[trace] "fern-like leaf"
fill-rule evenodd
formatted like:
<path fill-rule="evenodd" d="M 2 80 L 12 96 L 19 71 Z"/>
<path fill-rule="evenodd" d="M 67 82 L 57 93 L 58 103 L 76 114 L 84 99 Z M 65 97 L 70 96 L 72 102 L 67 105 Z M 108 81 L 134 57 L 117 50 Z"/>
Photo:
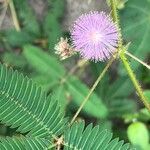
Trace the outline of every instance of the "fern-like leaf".
<path fill-rule="evenodd" d="M 13 138 L 8 137 L 6 138 L 1 138 L 0 141 L 0 150 L 46 150 L 51 147 L 53 147 L 52 143 L 49 141 L 45 139 L 37 138 L 32 138 L 28 137 L 30 138 L 20 137 L 22 138 L 16 137 L 11 137 Z"/>
<path fill-rule="evenodd" d="M 46 94 L 35 84 L 31 80 L 26 77 L 22 77 L 24 76 L 16 71 L 15 72 L 11 69 L 7 69 L 4 65 L 0 65 L 0 111 L 0 118 L 1 122 L 9 126 L 11 126 L 11 128 L 16 128 L 17 126 L 17 131 L 21 132 L 22 133 L 27 133 L 27 136 L 46 138 L 54 138 L 62 133 L 66 123 L 66 120 L 61 112 L 59 107 L 57 101 L 53 100 L 50 99 L 50 97 L 46 97 Z"/>
<path fill-rule="evenodd" d="M 131 150 L 130 145 L 128 144 L 124 144 L 124 142 L 119 140 L 118 138 L 111 140 L 112 138 L 112 133 L 106 130 L 102 130 L 98 127 L 100 126 L 95 126 L 94 129 L 92 124 L 88 125 L 85 129 L 85 125 L 84 122 L 79 122 L 81 123 L 74 123 L 71 128 L 66 131 L 64 135 L 64 150 L 101 150 Z"/>

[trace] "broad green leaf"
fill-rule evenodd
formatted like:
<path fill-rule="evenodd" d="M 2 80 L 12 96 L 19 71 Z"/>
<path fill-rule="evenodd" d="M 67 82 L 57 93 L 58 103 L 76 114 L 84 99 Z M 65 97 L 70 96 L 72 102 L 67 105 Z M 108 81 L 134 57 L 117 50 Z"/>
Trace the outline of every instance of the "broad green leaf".
<path fill-rule="evenodd" d="M 22 1 L 18 0 L 13 0 L 14 2 L 14 4 L 16 8 L 19 21 L 19 22 L 22 26 L 23 31 L 24 31 L 28 32 L 30 36 L 38 36 L 40 31 L 39 25 L 36 19 L 36 17 L 31 7 L 30 6 L 28 1 L 26 0 Z"/>
<path fill-rule="evenodd" d="M 88 87 L 84 84 L 78 79 L 76 77 L 72 77 L 70 78 L 69 78 L 67 83 L 68 89 L 72 97 L 73 101 L 73 102 L 77 107 L 81 107 L 80 106 L 86 96 L 88 95 L 89 91 Z M 96 95 L 96 93 L 93 93 L 85 105 L 82 110 L 87 114 L 93 116 L 93 117 L 102 118 L 100 117 L 105 118 L 108 112 L 108 111 L 105 105 L 102 101 L 101 98 Z"/>
<path fill-rule="evenodd" d="M 108 89 L 107 94 L 109 97 L 109 99 L 114 99 L 119 97 L 119 98 L 121 97 L 125 97 L 131 94 L 134 90 L 134 88 L 129 78 L 130 77 L 123 77 L 119 76 L 121 77 L 119 78 L 110 85 Z"/>
<path fill-rule="evenodd" d="M 105 75 L 101 81 L 98 85 L 96 89 L 96 93 L 101 96 L 104 100 L 107 96 L 107 91 L 109 87 L 109 78 L 110 80 L 109 75 L 107 71 Z M 91 62 L 92 73 L 95 78 L 94 77 L 95 81 L 97 79 L 99 75 L 102 71 L 106 65 L 106 63 L 102 63 L 101 61 L 101 63 L 97 63 Z M 110 95 L 109 96 L 110 98 Z"/>
<path fill-rule="evenodd" d="M 60 0 L 62 1 L 58 0 L 48 0 L 49 5 L 50 3 L 51 9 L 49 10 L 49 14 L 51 12 L 53 15 L 54 16 L 59 19 L 61 18 L 64 12 L 65 6 L 65 0 Z"/>
<path fill-rule="evenodd" d="M 121 27 L 123 31 L 124 40 L 127 42 L 131 42 L 129 49 L 130 52 L 137 57 L 142 60 L 144 60 L 146 56 L 150 51 L 150 41 L 149 43 L 150 35 L 150 1 L 148 0 L 128 0 L 127 4 L 126 2 L 126 8 L 121 11 L 120 12 L 121 23 Z M 132 69 L 133 68 L 137 70 L 137 69 L 140 64 L 139 63 L 132 59 L 131 60 Z M 121 69 L 121 71 L 124 75 L 125 72 Z"/>
<path fill-rule="evenodd" d="M 61 27 L 58 21 L 53 14 L 48 14 L 45 19 L 44 24 L 44 35 L 45 33 L 44 37 L 45 35 L 48 39 L 49 46 L 48 46 L 51 52 L 53 50 L 56 43 L 58 43 L 58 41 L 62 35 L 62 32 Z"/>
<path fill-rule="evenodd" d="M 52 92 L 52 98 L 58 101 L 61 107 L 60 108 L 63 112 L 66 111 L 66 107 L 69 102 L 69 98 L 67 96 L 67 91 L 65 87 L 63 86 L 65 85 L 59 85 L 53 88 L 51 94 Z"/>
<path fill-rule="evenodd" d="M 6 31 L 4 35 L 3 35 L 7 43 L 11 45 L 12 46 L 21 46 L 26 44 L 32 41 L 33 41 L 34 37 L 31 33 L 31 35 L 27 33 L 28 32 L 21 30 L 23 31 L 18 32 L 14 29 Z"/>
<path fill-rule="evenodd" d="M 49 76 L 49 78 L 57 79 L 63 76 L 64 76 L 65 72 L 64 66 L 59 63 L 56 58 L 50 55 L 49 55 L 41 49 L 37 47 L 29 45 L 26 45 L 24 48 L 23 53 L 26 58 L 30 64 L 30 65 L 34 67 L 36 71 L 37 71 L 41 74 L 43 74 L 47 76 Z"/>
<path fill-rule="evenodd" d="M 13 0 L 15 7 L 18 19 L 19 24 L 21 28 L 21 30 L 22 31 L 18 32 L 14 29 L 7 30 L 4 35 L 5 40 L 11 45 L 14 46 L 21 46 L 28 43 L 28 42 L 32 42 L 36 38 L 40 37 L 40 28 L 32 9 L 31 8 L 27 0 L 19 1 L 21 0 Z"/>
<path fill-rule="evenodd" d="M 128 137 L 130 141 L 133 145 L 138 146 L 142 148 L 142 150 L 148 150 L 146 149 L 149 144 L 149 135 L 147 127 L 141 122 L 135 122 L 133 123 L 129 126 L 127 131 Z"/>
<path fill-rule="evenodd" d="M 109 100 L 108 105 L 109 110 L 111 118 L 112 117 L 117 117 L 115 116 L 119 117 L 123 117 L 125 115 L 134 113 L 136 110 L 136 104 L 134 100 L 130 99 L 126 99 L 122 98 L 123 99 L 113 99 Z"/>
<path fill-rule="evenodd" d="M 50 89 L 54 86 L 58 84 L 58 81 L 57 80 L 53 80 L 53 78 L 51 78 L 48 76 L 43 74 L 41 75 L 42 74 L 38 75 L 32 74 L 34 75 L 30 77 L 36 82 L 34 83 L 37 83 L 41 88 L 42 86 L 42 88 L 46 93 L 50 92 Z"/>
<path fill-rule="evenodd" d="M 10 52 L 5 52 L 2 58 L 3 62 L 4 62 L 8 65 L 13 66 L 17 68 L 24 68 L 27 64 L 27 63 L 24 57 L 21 55 L 12 51 Z"/>
<path fill-rule="evenodd" d="M 63 0 L 59 1 L 61 0 L 48 0 L 48 2 L 50 5 L 50 6 L 45 18 L 44 19 L 43 27 L 44 35 L 45 36 L 48 38 L 49 47 L 50 51 L 53 50 L 53 49 L 55 45 L 58 41 L 58 40 L 62 35 L 63 34 L 60 21 L 62 16 L 63 16 L 64 12 L 65 1 Z"/>

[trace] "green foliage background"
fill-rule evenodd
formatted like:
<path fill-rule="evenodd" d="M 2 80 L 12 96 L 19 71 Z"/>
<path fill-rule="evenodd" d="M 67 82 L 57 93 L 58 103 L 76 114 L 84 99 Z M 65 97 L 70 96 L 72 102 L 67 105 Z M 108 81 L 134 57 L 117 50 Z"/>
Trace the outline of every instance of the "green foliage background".
<path fill-rule="evenodd" d="M 58 57 L 54 53 L 54 47 L 60 37 L 67 35 L 62 29 L 62 20 L 65 14 L 65 0 L 47 0 L 48 4 L 48 10 L 42 22 L 38 22 L 33 10 L 26 0 L 22 1 L 18 0 L 13 0 L 21 29 L 19 33 L 15 29 L 11 29 L 0 31 L 0 48 L 2 51 L 0 54 L 0 61 L 10 67 L 12 67 L 32 79 L 32 81 L 27 81 L 29 85 L 33 88 L 35 82 L 41 91 L 45 91 L 43 99 L 52 99 L 55 106 L 60 105 L 58 110 L 50 113 L 51 114 L 55 112 L 55 115 L 61 118 L 63 113 L 70 120 L 88 93 L 92 84 L 107 63 L 97 63 L 89 62 L 87 66 L 83 66 L 77 70 L 74 74 L 69 76 L 66 82 L 61 83 L 61 80 L 65 78 L 69 71 L 66 66 L 72 59 L 77 60 L 73 57 L 61 62 Z M 127 142 L 131 142 L 138 150 L 149 150 L 150 146 L 149 136 L 150 130 L 149 128 L 150 116 L 146 109 L 139 102 L 133 86 L 120 62 L 118 61 L 113 66 L 110 71 L 106 74 L 104 78 L 83 108 L 81 113 L 78 119 L 80 123 L 77 125 L 76 123 L 66 131 L 63 129 L 57 136 L 61 135 L 65 131 L 64 135 L 65 142 L 71 147 L 70 145 L 75 146 L 79 144 L 80 149 L 85 143 L 78 143 L 75 136 L 78 133 L 85 141 L 85 136 L 90 135 L 89 144 L 92 139 L 92 135 L 95 136 L 98 131 L 103 132 L 103 129 L 107 129 L 114 132 L 113 137 L 119 137 Z M 128 0 L 119 12 L 124 39 L 124 43 L 131 42 L 129 49 L 130 52 L 139 58 L 145 61 L 150 60 L 150 41 L 150 1 L 146 0 Z M 7 143 L 8 148 L 16 143 L 21 147 L 25 147 L 25 149 L 36 149 L 35 144 L 29 145 L 36 142 L 40 150 L 53 144 L 53 140 L 47 140 L 47 136 L 50 136 L 49 132 L 38 132 L 41 124 L 37 124 L 35 131 L 32 129 L 35 122 L 26 128 L 26 124 L 15 124 L 13 120 L 2 119 L 8 114 L 12 117 L 13 108 L 16 108 L 10 102 L 6 106 L 11 106 L 12 112 L 3 111 L 7 108 L 5 107 L 0 109 L 3 113 L 0 116 L 1 121 L 0 130 L 0 134 L 3 136 L 8 136 L 17 135 L 17 137 L 5 139 L 1 138 L 0 148 Z M 150 101 L 150 71 L 146 69 L 138 63 L 131 59 L 130 63 L 142 85 L 145 94 Z M 0 86 L 2 90 L 5 79 L 11 86 L 12 90 L 15 83 L 20 81 L 15 80 L 18 75 L 20 80 L 28 80 L 18 73 L 11 70 L 7 78 L 1 77 Z M 103 146 L 101 147 L 109 149 L 114 143 L 118 144 L 118 139 L 114 139 L 110 145 L 106 145 L 111 138 L 110 131 L 103 137 L 107 139 Z M 57 125 L 60 129 L 66 126 L 66 119 Z M 92 125 L 87 126 L 88 122 L 94 122 L 95 125 L 102 125 L 92 129 Z M 22 135 L 31 130 L 29 134 L 29 139 L 24 138 Z M 1 66 L 1 74 L 7 74 L 5 68 Z M 32 103 L 36 106 L 36 103 L 45 103 L 39 100 Z M 47 124 L 50 132 L 53 128 L 50 124 Z M 84 125 L 89 129 L 83 131 Z M 88 144 L 83 149 L 88 149 Z M 21 136 L 21 142 L 17 138 Z M 126 145 L 121 149 L 127 149 Z M 146 138 L 141 141 L 140 137 Z M 93 140 L 96 147 L 97 142 Z M 81 120 L 83 119 L 85 120 L 85 124 Z M 69 147 L 64 146 L 64 150 Z M 13 81 L 9 81 L 11 77 Z M 60 113 L 56 113 L 59 109 Z M 132 122 L 136 120 L 136 124 Z M 118 150 L 119 146 L 115 148 Z M 123 3 L 124 1 L 119 0 Z"/>

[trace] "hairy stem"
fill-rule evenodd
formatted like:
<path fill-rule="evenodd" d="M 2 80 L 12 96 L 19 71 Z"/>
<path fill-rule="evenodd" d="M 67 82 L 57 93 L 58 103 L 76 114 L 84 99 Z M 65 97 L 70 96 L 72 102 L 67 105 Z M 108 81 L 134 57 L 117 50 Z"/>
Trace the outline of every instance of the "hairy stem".
<path fill-rule="evenodd" d="M 9 6 L 10 6 L 10 10 L 12 15 L 13 22 L 16 30 L 19 31 L 20 31 L 20 27 L 17 16 L 14 5 L 13 0 L 8 0 Z"/>
<path fill-rule="evenodd" d="M 144 95 L 141 87 L 138 81 L 137 80 L 135 75 L 133 71 L 130 66 L 128 61 L 123 52 L 121 55 L 120 53 L 120 57 L 123 63 L 124 67 L 125 67 L 132 82 L 135 87 L 138 94 L 138 95 L 145 106 L 150 112 L 150 103 L 148 103 L 148 101 Z"/>
<path fill-rule="evenodd" d="M 125 51 L 121 51 L 123 52 L 120 51 L 126 47 L 123 46 L 122 37 L 121 30 L 119 30 L 119 34 L 120 38 L 119 39 L 119 55 L 122 62 L 132 82 L 140 98 L 140 99 L 148 110 L 150 111 L 150 105 L 147 100 L 143 93 L 142 89 L 138 81 L 137 80 L 135 75 L 132 69 L 131 68 L 129 63 L 125 55 Z M 116 21 L 118 28 L 118 29 L 120 28 L 119 23 L 119 18 L 117 13 L 116 2 L 115 0 L 110 0 L 112 11 L 112 16 L 115 23 Z"/>
<path fill-rule="evenodd" d="M 122 40 L 122 36 L 119 23 L 119 18 L 116 7 L 116 0 L 110 0 L 111 8 L 111 14 L 114 22 L 116 23 L 118 30 L 119 34 L 118 32 L 119 36 L 119 44 L 118 42 L 119 49 L 117 50 L 120 50 L 120 46 L 121 48 L 123 44 L 121 43 L 123 43 Z"/>
<path fill-rule="evenodd" d="M 110 0 L 111 10 L 112 17 L 114 22 L 117 22 L 115 23 L 119 24 L 118 13 L 117 14 L 116 4 L 115 0 Z"/>
<path fill-rule="evenodd" d="M 110 59 L 108 63 L 100 74 L 99 76 L 93 85 L 88 94 L 83 101 L 76 113 L 71 121 L 70 125 L 72 125 L 72 124 L 75 120 L 84 106 L 90 97 L 97 86 L 98 84 L 101 80 L 109 68 L 112 64 L 115 59 L 116 59 L 116 55 Z"/>

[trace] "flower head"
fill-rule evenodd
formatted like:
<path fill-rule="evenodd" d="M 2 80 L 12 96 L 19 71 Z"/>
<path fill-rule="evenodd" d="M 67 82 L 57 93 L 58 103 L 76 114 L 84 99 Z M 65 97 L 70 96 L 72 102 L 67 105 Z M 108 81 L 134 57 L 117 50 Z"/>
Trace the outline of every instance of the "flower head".
<path fill-rule="evenodd" d="M 67 58 L 72 56 L 75 52 L 73 47 L 69 45 L 67 37 L 66 39 L 65 39 L 61 37 L 59 42 L 55 45 L 54 49 L 56 50 L 55 53 L 59 55 L 61 60 L 63 60 Z"/>
<path fill-rule="evenodd" d="M 98 13 L 100 12 L 94 11 L 96 12 L 90 12 L 89 14 L 85 14 L 79 17 L 76 21 L 72 29 L 71 34 L 71 35 L 76 52 L 77 50 L 81 55 L 81 56 L 87 59 L 89 59 L 97 61 L 103 61 L 109 58 L 110 58 L 111 54 L 115 52 L 116 48 L 118 45 L 118 30 L 116 25 L 112 20 L 109 15 L 107 15 L 103 12 Z"/>

